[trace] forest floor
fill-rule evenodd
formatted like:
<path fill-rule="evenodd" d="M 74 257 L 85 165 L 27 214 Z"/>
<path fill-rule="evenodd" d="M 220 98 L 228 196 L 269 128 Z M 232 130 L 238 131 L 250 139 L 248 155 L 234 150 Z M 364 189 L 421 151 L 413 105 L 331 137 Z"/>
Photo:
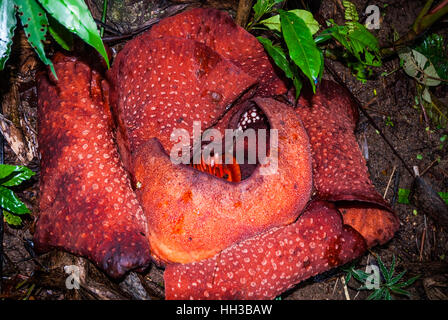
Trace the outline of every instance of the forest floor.
<path fill-rule="evenodd" d="M 19 229 L 5 225 L 2 297 L 16 299 L 69 299 L 112 298 L 163 298 L 163 271 L 153 266 L 147 274 L 133 274 L 120 283 L 113 282 L 87 261 L 62 252 L 54 252 L 37 257 L 32 248 L 32 236 L 34 220 L 37 213 L 38 174 L 28 184 L 17 190 L 17 194 L 34 212 Z M 356 134 L 360 145 L 368 156 L 367 162 L 371 178 L 380 194 L 386 194 L 401 222 L 399 232 L 387 244 L 375 248 L 356 262 L 356 268 L 361 269 L 376 261 L 374 254 L 378 255 L 386 266 L 390 266 L 394 256 L 397 260 L 397 273 L 408 269 L 404 279 L 419 275 L 419 279 L 407 289 L 411 294 L 411 299 L 448 299 L 448 230 L 444 230 L 412 204 L 400 204 L 396 193 L 399 188 L 410 189 L 413 179 L 369 121 L 361 115 Z M 415 105 L 416 88 L 414 80 L 406 75 L 402 69 L 394 72 L 400 65 L 400 60 L 396 57 L 384 62 L 383 67 L 375 69 L 375 78 L 364 83 L 358 81 L 347 68 L 338 62 L 326 61 L 336 71 L 390 141 L 409 167 L 417 166 L 437 192 L 448 192 L 448 171 L 447 142 L 442 137 L 448 134 L 447 130 L 425 121 L 421 108 Z M 343 299 L 364 300 L 372 291 L 357 291 L 361 285 L 352 279 L 346 286 L 342 280 L 346 274 L 340 267 L 303 282 L 282 295 L 281 299 L 323 299 L 336 300 Z M 381 10 L 381 26 L 374 33 L 383 44 L 392 42 L 394 30 L 401 35 L 407 32 L 423 6 L 424 1 L 410 0 L 378 1 L 352 0 L 359 12 L 363 12 L 368 4 L 376 4 Z M 19 54 L 13 61 L 17 66 L 14 72 L 22 76 L 17 87 L 22 107 L 32 129 L 36 132 L 36 90 L 34 77 L 37 64 L 34 59 L 25 59 Z M 63 289 L 66 276 L 59 267 L 75 261 L 86 265 L 92 281 L 78 292 Z M 343 22 L 343 13 L 337 1 L 323 1 L 319 13 L 325 19 L 333 19 L 337 22 Z M 125 33 L 127 27 L 142 25 L 150 17 L 141 15 L 131 21 L 123 19 L 115 24 Z M 12 77 L 1 77 L 0 98 L 10 94 Z M 12 150 L 5 143 L 5 163 L 21 164 Z M 443 103 L 448 104 L 448 91 L 445 85 L 437 88 L 434 93 Z M 236 1 L 224 1 L 219 4 L 234 14 Z M 101 14 L 95 0 L 87 1 L 95 17 Z M 28 166 L 38 173 L 39 163 L 36 158 Z M 145 288 L 139 293 L 129 292 L 129 288 Z M 218 6 L 219 1 L 208 1 L 210 6 Z M 124 42 L 119 42 L 114 46 L 118 51 Z M 404 296 L 394 296 L 395 299 L 409 299 Z M 384 72 L 392 74 L 383 77 Z M 135 0 L 126 2 L 139 3 Z M 326 73 L 324 77 L 331 79 Z"/>

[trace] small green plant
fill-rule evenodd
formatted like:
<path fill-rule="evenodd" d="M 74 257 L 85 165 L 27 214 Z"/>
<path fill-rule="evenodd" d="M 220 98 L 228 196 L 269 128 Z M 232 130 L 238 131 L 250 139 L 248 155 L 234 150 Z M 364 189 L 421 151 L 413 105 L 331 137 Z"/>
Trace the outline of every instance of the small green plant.
<path fill-rule="evenodd" d="M 327 21 L 327 28 L 318 33 L 322 28 L 309 11 L 296 9 L 287 11 L 276 8 L 284 1 L 274 0 L 258 0 L 254 6 L 254 17 L 247 27 L 248 31 L 259 30 L 268 30 L 272 33 L 274 42 L 263 36 L 257 37 L 275 63 L 294 84 L 297 96 L 299 95 L 303 84 L 302 79 L 308 79 L 314 91 L 323 73 L 325 55 L 336 55 L 347 63 L 359 80 L 365 81 L 371 73 L 370 67 L 377 67 L 382 65 L 377 38 L 370 33 L 365 26 L 358 22 L 358 14 L 354 5 L 348 1 L 343 1 L 345 8 L 345 25 L 338 25 L 332 20 Z M 328 44 L 333 41 L 337 48 L 330 50 Z M 262 19 L 269 14 L 270 18 Z"/>
<path fill-rule="evenodd" d="M 356 270 L 354 263 L 347 268 L 342 268 L 347 274 L 345 279 L 345 283 L 348 283 L 352 277 L 353 278 L 364 285 L 356 290 L 374 290 L 368 297 L 367 300 L 392 300 L 392 295 L 396 294 L 399 295 L 404 295 L 410 297 L 410 293 L 403 289 L 413 284 L 420 276 L 413 277 L 404 282 L 400 282 L 407 271 L 405 270 L 394 277 L 396 260 L 394 255 L 390 269 L 387 269 L 379 256 L 376 257 L 376 258 L 381 274 L 378 285 L 375 289 L 367 284 L 372 275 L 371 273 L 368 273 L 361 270 Z"/>
<path fill-rule="evenodd" d="M 387 116 L 385 123 L 386 126 L 389 126 L 394 127 L 394 125 L 393 121 L 392 121 L 390 116 Z"/>
<path fill-rule="evenodd" d="M 72 42 L 72 34 L 76 34 L 84 41 L 96 49 L 103 57 L 109 67 L 109 62 L 105 48 L 93 18 L 84 1 L 82 0 L 1 0 L 0 5 L 0 32 L 0 71 L 4 68 L 6 62 L 10 55 L 14 32 L 19 18 L 24 29 L 27 39 L 41 60 L 50 67 L 55 77 L 57 77 L 52 63 L 47 57 L 45 53 L 44 43 L 48 31 L 52 36 L 64 49 L 69 50 Z M 16 13 L 18 17 L 16 20 Z"/>
<path fill-rule="evenodd" d="M 17 226 L 22 223 L 21 215 L 30 213 L 30 210 L 26 206 L 15 194 L 10 188 L 18 186 L 24 181 L 28 180 L 36 174 L 27 167 L 23 166 L 1 164 L 0 167 L 0 205 L 5 220 L 8 224 Z"/>

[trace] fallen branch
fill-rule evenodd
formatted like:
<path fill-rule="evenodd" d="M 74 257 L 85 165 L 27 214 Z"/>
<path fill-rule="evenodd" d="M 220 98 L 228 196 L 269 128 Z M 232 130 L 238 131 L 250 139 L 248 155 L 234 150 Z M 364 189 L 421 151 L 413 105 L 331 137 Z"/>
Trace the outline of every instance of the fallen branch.
<path fill-rule="evenodd" d="M 240 26 L 244 28 L 246 26 L 252 7 L 253 0 L 240 0 L 238 6 L 237 14 L 235 20 L 236 23 Z"/>

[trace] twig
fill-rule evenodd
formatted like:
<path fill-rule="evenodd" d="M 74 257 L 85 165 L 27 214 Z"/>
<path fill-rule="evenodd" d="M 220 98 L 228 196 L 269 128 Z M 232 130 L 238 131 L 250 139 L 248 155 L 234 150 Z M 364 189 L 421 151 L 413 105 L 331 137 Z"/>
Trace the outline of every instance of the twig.
<path fill-rule="evenodd" d="M 419 253 L 419 261 L 423 261 L 423 250 L 425 242 L 426 236 L 427 226 L 426 219 L 426 215 L 424 215 L 424 229 L 422 235 L 421 243 Z"/>
<path fill-rule="evenodd" d="M 108 4 L 108 0 L 103 0 L 103 9 L 102 13 L 101 22 L 104 24 L 106 20 L 107 10 Z M 100 32 L 100 36 L 103 37 L 104 33 L 104 27 L 101 27 Z"/>
<path fill-rule="evenodd" d="M 335 291 L 336 290 L 339 279 L 340 278 L 336 278 L 336 280 L 333 288 L 332 295 L 334 295 Z"/>
<path fill-rule="evenodd" d="M 253 0 L 240 0 L 239 2 L 236 16 L 235 21 L 238 25 L 244 28 L 246 26 L 249 16 L 252 6 Z"/>
<path fill-rule="evenodd" d="M 393 146 L 383 133 L 381 129 L 377 126 L 375 122 L 367 112 L 364 108 L 361 107 L 362 105 L 358 98 L 353 94 L 335 71 L 329 66 L 325 65 L 326 70 L 331 74 L 335 81 L 339 83 L 343 87 L 346 89 L 352 99 L 358 106 L 358 108 L 361 112 L 368 120 L 370 123 L 378 132 L 383 139 L 390 148 L 396 157 L 401 161 L 403 165 L 409 173 L 413 176 L 413 172 Z"/>
<path fill-rule="evenodd" d="M 348 290 L 347 285 L 345 281 L 345 277 L 343 276 L 341 276 L 341 281 L 343 285 L 344 291 L 345 296 L 346 300 L 351 300 L 350 297 Z"/>
<path fill-rule="evenodd" d="M 426 169 L 424 169 L 420 175 L 420 176 L 424 176 L 428 170 L 432 168 L 439 160 L 440 159 L 438 159 L 434 160 Z"/>
<path fill-rule="evenodd" d="M 383 199 L 385 199 L 391 183 L 393 177 L 397 167 L 395 165 L 391 174 L 386 188 L 383 196 Z"/>
<path fill-rule="evenodd" d="M 391 201 L 391 205 L 394 206 L 397 199 L 397 196 L 399 191 L 400 173 L 399 169 L 397 169 L 396 172 L 396 174 L 393 191 L 393 196 Z"/>

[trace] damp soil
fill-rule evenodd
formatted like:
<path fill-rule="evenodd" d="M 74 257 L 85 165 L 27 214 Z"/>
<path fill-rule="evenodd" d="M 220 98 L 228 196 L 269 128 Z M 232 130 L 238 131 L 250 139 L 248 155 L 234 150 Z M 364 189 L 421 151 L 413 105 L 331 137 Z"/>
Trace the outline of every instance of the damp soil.
<path fill-rule="evenodd" d="M 33 225 L 37 212 L 39 161 L 35 156 L 28 166 L 38 173 L 30 182 L 18 189 L 17 193 L 33 211 L 33 215 L 25 218 L 22 227 L 5 226 L 2 288 L 1 297 L 12 299 L 41 299 L 48 300 L 71 299 L 163 299 L 163 271 L 154 265 L 146 274 L 133 273 L 120 283 L 112 281 L 86 260 L 61 252 L 52 252 L 39 256 L 34 253 L 32 239 Z M 398 204 L 398 188 L 410 189 L 413 179 L 369 121 L 361 115 L 356 133 L 360 147 L 366 157 L 371 178 L 379 192 L 390 201 L 401 222 L 399 231 L 391 241 L 381 247 L 375 247 L 355 263 L 356 269 L 365 269 L 366 265 L 375 263 L 375 255 L 379 256 L 386 266 L 390 266 L 394 256 L 397 260 L 396 273 L 407 270 L 404 280 L 419 274 L 420 279 L 407 289 L 411 294 L 410 300 L 448 299 L 448 233 L 421 210 L 411 204 Z M 325 61 L 335 70 L 354 94 L 410 168 L 416 166 L 437 192 L 448 192 L 448 167 L 447 146 L 440 140 L 448 131 L 426 121 L 421 109 L 415 106 L 416 87 L 413 80 L 402 71 L 391 72 L 399 68 L 399 58 L 391 58 L 384 62 L 383 67 L 375 69 L 373 79 L 363 83 L 357 80 L 348 69 L 338 62 Z M 29 129 L 26 135 L 32 142 L 36 135 L 36 98 L 35 73 L 42 67 L 19 33 L 9 65 L 0 75 L 0 96 L 3 102 L 3 114 L 20 116 L 9 120 Z M 125 0 L 128 9 L 124 12 L 118 1 L 112 1 L 108 20 L 115 31 L 105 34 L 112 37 L 119 33 L 133 33 L 150 20 L 162 16 L 176 5 L 176 9 L 182 9 L 186 2 L 191 6 L 207 5 L 227 10 L 234 16 L 237 9 L 238 1 L 149 1 Z M 343 281 L 346 273 L 339 267 L 301 283 L 282 295 L 280 299 L 345 300 L 365 300 L 371 292 L 357 290 L 361 285 L 352 279 L 346 286 Z M 391 43 L 394 31 L 402 35 L 407 32 L 423 6 L 425 1 L 410 0 L 378 1 L 353 0 L 359 12 L 364 12 L 368 4 L 376 4 L 381 10 L 381 28 L 375 32 L 382 44 Z M 80 263 L 86 266 L 86 278 L 91 279 L 81 291 L 66 290 L 63 266 Z M 338 1 L 323 1 L 319 13 L 324 18 L 343 23 L 343 13 Z M 5 142 L 4 162 L 10 164 L 20 164 L 19 159 Z M 448 85 L 437 87 L 434 94 L 444 102 L 448 103 Z M 95 18 L 101 16 L 101 1 L 87 0 Z M 119 50 L 125 42 L 118 37 L 111 44 L 114 49 Z M 445 31 L 440 26 L 431 31 L 448 34 L 445 21 Z M 394 299 L 410 299 L 404 296 L 394 296 Z M 9 105 L 16 97 L 16 107 Z M 302 1 L 289 1 L 291 6 Z M 49 44 L 50 52 L 57 47 Z M 17 92 L 13 94 L 12 86 L 16 86 Z M 381 76 L 386 71 L 390 76 Z M 31 148 L 30 153 L 38 154 Z"/>

